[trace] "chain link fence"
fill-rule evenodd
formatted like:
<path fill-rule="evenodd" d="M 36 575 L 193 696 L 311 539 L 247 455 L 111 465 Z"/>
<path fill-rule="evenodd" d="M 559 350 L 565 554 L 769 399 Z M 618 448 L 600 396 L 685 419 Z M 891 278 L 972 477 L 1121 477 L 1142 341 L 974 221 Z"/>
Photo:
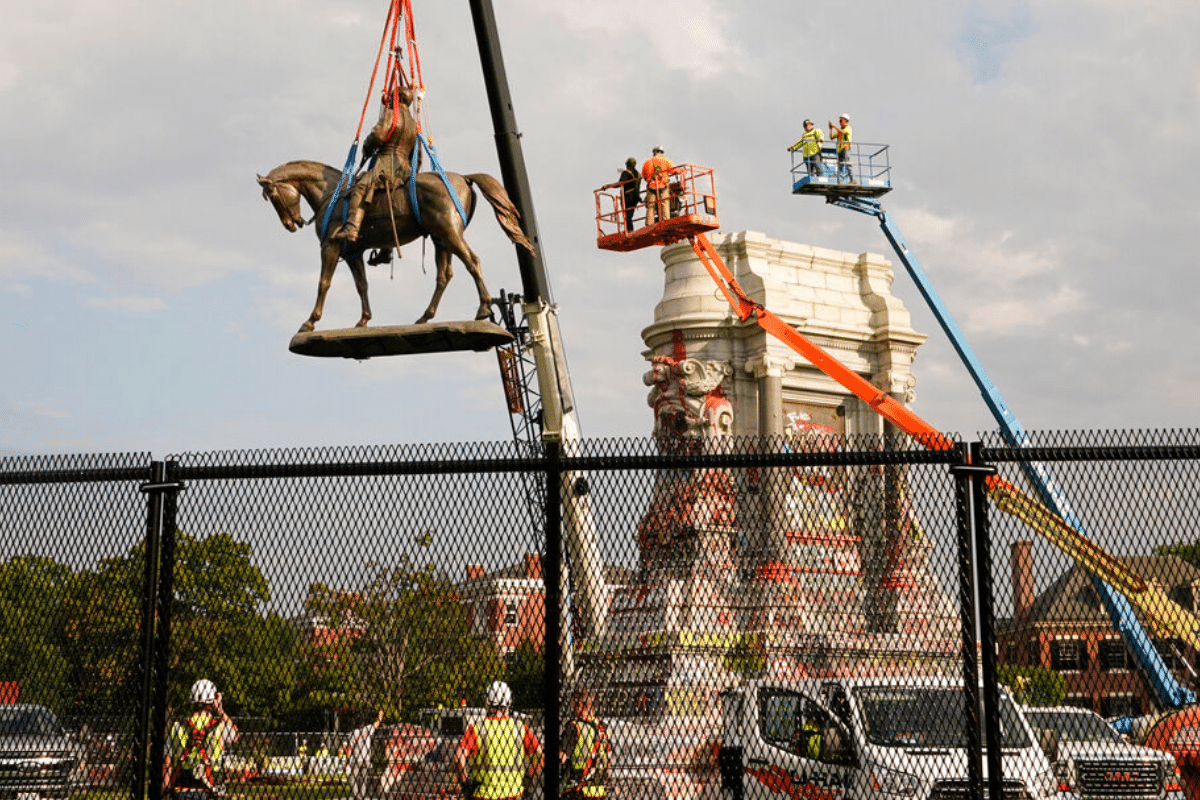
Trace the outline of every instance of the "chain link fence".
<path fill-rule="evenodd" d="M 772 798 L 1019 796 L 1162 796 L 1181 789 L 1170 754 L 1089 743 L 1081 730 L 1102 717 L 1128 719 L 1191 704 L 1194 690 L 1196 589 L 1200 589 L 1200 435 L 1188 432 L 1039 434 L 1023 449 L 992 439 L 928 452 L 901 438 L 723 439 L 684 446 L 650 440 L 588 440 L 532 458 L 511 443 L 183 454 L 159 462 L 144 454 L 0 460 L 0 793 L 27 800 L 45 797 L 162 797 L 174 724 L 193 712 L 193 683 L 212 680 L 238 732 L 217 754 L 226 793 L 255 798 L 461 798 L 459 769 L 485 716 L 485 692 L 495 680 L 511 687 L 513 712 L 546 755 L 521 760 L 530 773 L 519 793 L 535 796 L 602 782 L 609 796 L 635 798 Z M 571 716 L 590 703 L 612 746 L 602 780 L 583 778 L 573 762 Z M 1062 526 L 1023 485 L 1029 468 L 1052 473 L 1073 518 Z M 1110 609 L 1096 573 L 1127 603 Z M 47 715 L 32 735 L 18 730 L 29 715 Z"/>

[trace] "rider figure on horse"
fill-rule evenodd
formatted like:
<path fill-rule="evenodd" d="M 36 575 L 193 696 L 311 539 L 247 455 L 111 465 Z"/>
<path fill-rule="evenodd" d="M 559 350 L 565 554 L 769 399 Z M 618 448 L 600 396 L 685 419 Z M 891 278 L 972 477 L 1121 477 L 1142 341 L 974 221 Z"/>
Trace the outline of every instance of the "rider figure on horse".
<path fill-rule="evenodd" d="M 357 239 L 367 208 L 372 202 L 377 190 L 384 188 L 389 200 L 400 205 L 398 213 L 406 213 L 407 203 L 404 186 L 411 174 L 411 161 L 417 138 L 417 123 L 409 108 L 414 98 L 412 88 L 398 85 L 392 92 L 385 91 L 379 119 L 363 143 L 363 160 L 375 155 L 376 159 L 370 171 L 356 179 L 349 196 L 348 219 L 328 238 L 352 242 Z"/>

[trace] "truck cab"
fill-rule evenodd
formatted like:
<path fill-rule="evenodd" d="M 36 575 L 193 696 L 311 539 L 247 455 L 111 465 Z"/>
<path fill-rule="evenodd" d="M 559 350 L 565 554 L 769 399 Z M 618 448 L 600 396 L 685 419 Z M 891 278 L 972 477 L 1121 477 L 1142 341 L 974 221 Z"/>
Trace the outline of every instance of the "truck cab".
<path fill-rule="evenodd" d="M 722 694 L 723 733 L 718 755 L 723 800 L 840 800 L 844 798 L 877 798 L 889 800 L 947 800 L 966 796 L 968 771 L 962 684 L 949 679 L 921 678 L 900 681 L 877 678 L 835 678 L 803 681 L 754 681 Z M 1010 698 L 1004 693 L 1000 705 L 1005 796 L 1047 800 L 1056 796 L 1056 784 L 1050 763 Z"/>
<path fill-rule="evenodd" d="M 1057 707 L 1026 707 L 1021 710 L 1034 730 L 1054 730 L 1058 743 L 1058 756 L 1054 764 L 1060 795 L 1062 799 L 1097 800 L 1113 797 L 1127 798 L 1131 800 L 1159 800 L 1180 790 L 1178 772 L 1174 758 L 1167 752 L 1131 744 L 1098 715 L 1088 709 L 1061 706 Z"/>

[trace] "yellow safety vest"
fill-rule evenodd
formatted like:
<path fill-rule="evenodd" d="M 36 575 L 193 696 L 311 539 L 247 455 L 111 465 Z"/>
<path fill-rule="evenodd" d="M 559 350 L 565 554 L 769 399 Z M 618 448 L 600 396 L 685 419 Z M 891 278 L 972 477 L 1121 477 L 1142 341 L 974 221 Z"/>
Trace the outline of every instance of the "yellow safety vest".
<path fill-rule="evenodd" d="M 820 152 L 820 144 L 824 138 L 821 131 L 814 127 L 811 131 L 806 131 L 800 138 L 799 143 L 803 157 L 810 157 L 816 155 Z"/>
<path fill-rule="evenodd" d="M 840 133 L 838 144 L 838 151 L 848 150 L 850 148 L 852 131 L 851 127 L 848 123 L 847 125 L 839 129 Z"/>
<path fill-rule="evenodd" d="M 502 718 L 487 718 L 481 723 L 475 725 L 478 749 L 471 763 L 472 776 L 479 784 L 474 796 L 478 798 L 512 798 L 522 794 L 525 770 L 524 761 L 524 724 L 506 717 Z"/>
<path fill-rule="evenodd" d="M 565 790 L 578 789 L 584 797 L 606 797 L 606 784 L 608 770 L 610 747 L 607 734 L 599 723 L 590 719 L 573 720 L 577 730 L 577 735 L 570 763 L 571 775 Z"/>

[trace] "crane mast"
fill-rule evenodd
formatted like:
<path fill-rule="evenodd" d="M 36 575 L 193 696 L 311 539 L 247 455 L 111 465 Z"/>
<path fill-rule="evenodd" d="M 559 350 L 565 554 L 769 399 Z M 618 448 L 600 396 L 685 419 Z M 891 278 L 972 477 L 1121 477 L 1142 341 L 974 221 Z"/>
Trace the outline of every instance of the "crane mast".
<path fill-rule="evenodd" d="M 503 183 L 519 212 L 535 253 L 516 248 L 522 283 L 522 296 L 501 297 L 501 311 L 517 330 L 516 352 L 509 357 L 523 360 L 526 352 L 532 356 L 515 390 L 522 394 L 519 413 L 525 415 L 526 429 L 539 428 L 541 442 L 527 442 L 528 446 L 553 444 L 562 455 L 577 455 L 581 436 L 556 310 L 552 298 L 523 155 L 491 0 L 469 0 L 492 118 Z M 567 645 L 560 652 L 564 678 L 570 680 L 574 672 L 574 638 L 580 633 L 594 638 L 603 634 L 607 605 L 607 595 L 587 480 L 582 474 L 569 472 L 562 475 L 562 543 L 546 542 L 547 551 L 556 546 L 564 553 L 562 572 L 555 569 L 555 559 L 548 559 L 545 577 L 548 605 L 554 591 L 567 601 L 558 605 L 564 610 L 559 631 L 546 631 L 547 663 L 559 646 L 557 633 L 562 632 Z M 536 379 L 536 401 L 532 387 L 525 382 Z M 516 306 L 519 302 L 522 322 L 516 320 Z"/>

